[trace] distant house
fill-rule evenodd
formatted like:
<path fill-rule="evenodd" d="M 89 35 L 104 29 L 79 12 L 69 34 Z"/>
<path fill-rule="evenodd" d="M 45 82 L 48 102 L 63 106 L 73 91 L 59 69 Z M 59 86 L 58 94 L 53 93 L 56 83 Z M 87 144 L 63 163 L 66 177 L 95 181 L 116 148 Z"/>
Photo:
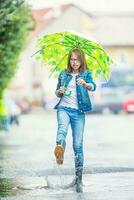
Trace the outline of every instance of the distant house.
<path fill-rule="evenodd" d="M 49 71 L 48 69 L 44 68 L 42 64 L 33 57 L 30 56 L 37 51 L 35 47 L 37 42 L 37 38 L 48 33 L 58 32 L 68 30 L 72 30 L 74 31 L 96 39 L 100 43 L 113 59 L 126 66 L 134 65 L 134 36 L 133 32 L 134 14 L 132 13 L 123 13 L 125 12 L 115 13 L 100 12 L 88 13 L 80 8 L 72 4 L 67 4 L 57 8 L 48 8 L 37 10 L 33 10 L 33 16 L 35 20 L 35 30 L 30 33 L 30 38 L 27 47 L 23 53 L 18 71 L 14 80 L 11 85 L 19 85 L 20 80 L 24 80 L 21 87 L 17 91 L 16 95 L 28 96 L 31 98 L 37 98 L 45 92 L 45 94 L 48 98 L 54 96 L 54 91 L 56 83 L 56 80 L 53 78 L 48 79 Z"/>
<path fill-rule="evenodd" d="M 94 27 L 93 34 L 96 38 L 104 47 L 109 54 L 118 62 L 126 65 L 126 67 L 129 66 L 134 66 L 134 36 L 133 31 L 134 17 L 134 13 L 123 12 L 121 13 L 101 13 L 97 12 L 99 13 L 93 13 L 93 17 Z"/>

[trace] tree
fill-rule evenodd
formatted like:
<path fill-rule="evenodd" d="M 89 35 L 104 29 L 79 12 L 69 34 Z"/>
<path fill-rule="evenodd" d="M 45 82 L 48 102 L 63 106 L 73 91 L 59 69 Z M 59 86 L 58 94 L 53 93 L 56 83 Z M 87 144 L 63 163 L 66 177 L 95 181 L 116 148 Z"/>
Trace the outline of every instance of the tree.
<path fill-rule="evenodd" d="M 30 29 L 31 21 L 30 11 L 29 7 L 25 4 L 24 0 L 0 0 L 0 99 L 2 98 L 4 89 L 8 86 L 9 82 L 15 73 L 17 68 L 17 64 L 19 59 L 20 52 L 21 52 L 24 46 L 26 39 L 27 34 L 29 29 Z"/>

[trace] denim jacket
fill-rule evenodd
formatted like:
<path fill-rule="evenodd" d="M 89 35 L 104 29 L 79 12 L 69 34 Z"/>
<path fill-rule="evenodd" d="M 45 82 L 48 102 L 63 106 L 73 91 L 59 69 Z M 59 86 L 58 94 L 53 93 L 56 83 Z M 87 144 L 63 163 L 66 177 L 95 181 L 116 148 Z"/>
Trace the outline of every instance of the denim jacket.
<path fill-rule="evenodd" d="M 78 107 L 80 112 L 87 112 L 92 110 L 91 100 L 90 99 L 87 87 L 86 87 L 83 85 L 77 84 L 77 80 L 76 82 L 76 91 L 78 103 Z M 64 71 L 61 72 L 58 78 L 58 82 L 57 84 L 56 91 L 62 86 L 64 86 L 66 89 L 69 83 L 72 78 L 72 75 L 64 70 Z M 87 70 L 82 73 L 79 72 L 77 76 L 76 77 L 76 81 L 79 77 L 80 78 L 84 79 L 87 83 L 91 83 L 93 85 L 93 89 L 89 91 L 95 91 L 96 89 L 96 84 L 94 82 L 92 78 L 91 73 L 89 70 Z M 59 96 L 60 98 L 60 99 L 58 103 L 54 108 L 55 109 L 57 109 L 61 101 L 63 94 L 59 94 L 56 92 L 55 92 L 58 98 Z"/>

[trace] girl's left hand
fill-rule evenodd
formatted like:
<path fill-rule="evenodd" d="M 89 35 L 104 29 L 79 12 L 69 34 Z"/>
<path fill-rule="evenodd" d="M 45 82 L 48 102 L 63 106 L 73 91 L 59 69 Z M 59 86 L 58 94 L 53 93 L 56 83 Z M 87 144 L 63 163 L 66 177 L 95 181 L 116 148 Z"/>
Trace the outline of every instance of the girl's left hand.
<path fill-rule="evenodd" d="M 78 78 L 80 79 L 77 79 L 77 83 L 83 85 L 87 84 L 86 83 L 82 78 Z"/>

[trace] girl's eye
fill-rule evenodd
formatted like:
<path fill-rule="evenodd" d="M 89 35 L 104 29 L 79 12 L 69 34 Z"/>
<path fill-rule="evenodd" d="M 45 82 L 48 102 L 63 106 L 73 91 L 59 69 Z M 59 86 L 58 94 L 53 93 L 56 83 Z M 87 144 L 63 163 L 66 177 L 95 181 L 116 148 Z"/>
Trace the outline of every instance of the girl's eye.
<path fill-rule="evenodd" d="M 71 62 L 76 62 L 74 61 L 79 62 L 81 61 L 78 59 L 71 59 L 70 58 Z"/>

